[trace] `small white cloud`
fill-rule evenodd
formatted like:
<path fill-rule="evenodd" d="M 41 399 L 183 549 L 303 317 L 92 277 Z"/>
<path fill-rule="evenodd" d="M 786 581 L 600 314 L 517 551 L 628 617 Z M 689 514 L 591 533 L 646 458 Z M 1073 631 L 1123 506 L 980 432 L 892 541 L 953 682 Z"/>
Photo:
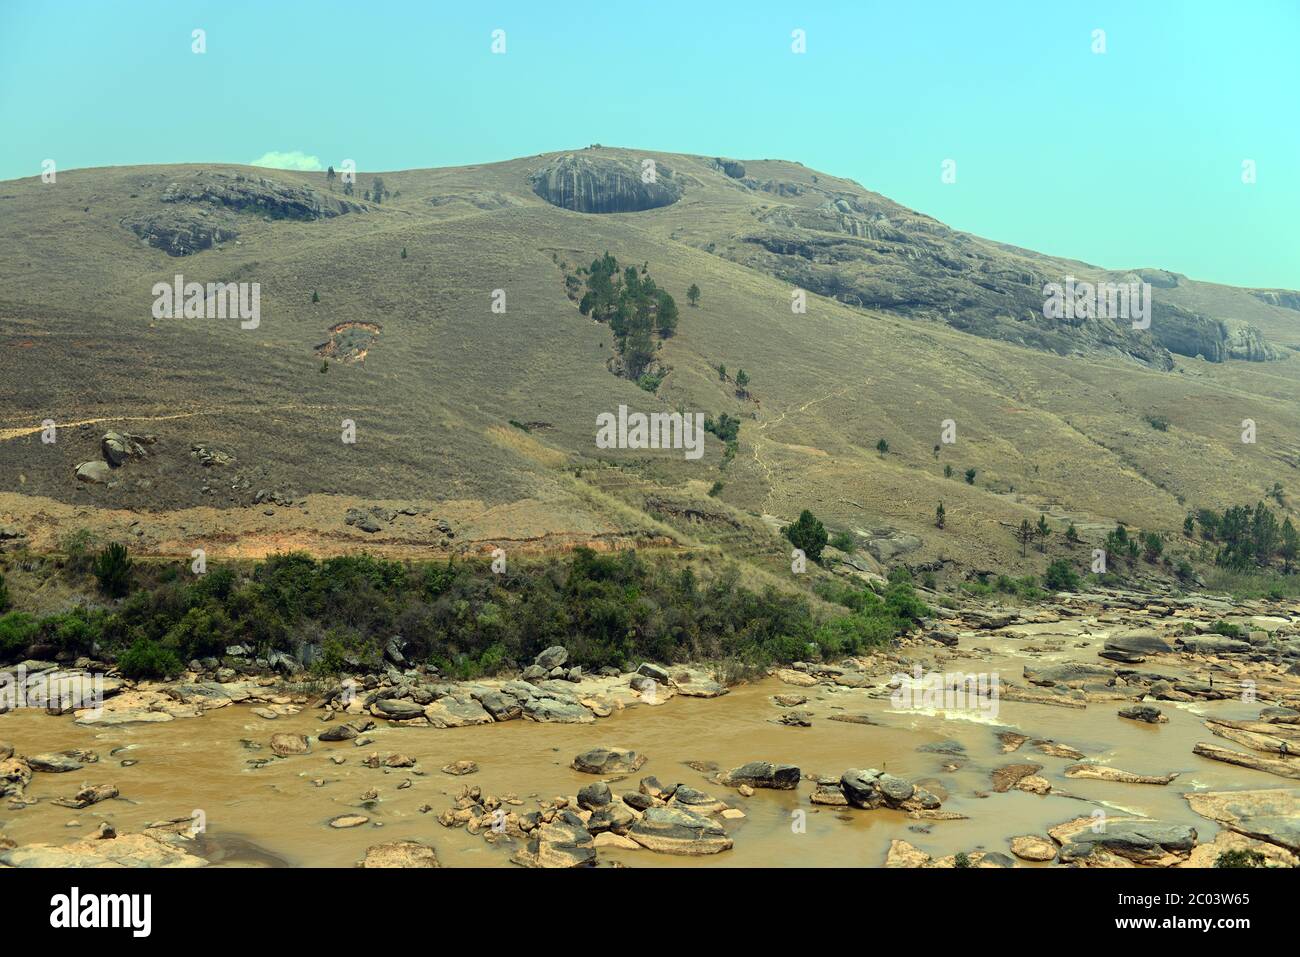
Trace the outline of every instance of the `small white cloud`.
<path fill-rule="evenodd" d="M 270 151 L 265 153 L 260 157 L 252 161 L 250 165 L 269 168 L 304 171 L 318 171 L 324 168 L 319 157 L 296 151 Z"/>

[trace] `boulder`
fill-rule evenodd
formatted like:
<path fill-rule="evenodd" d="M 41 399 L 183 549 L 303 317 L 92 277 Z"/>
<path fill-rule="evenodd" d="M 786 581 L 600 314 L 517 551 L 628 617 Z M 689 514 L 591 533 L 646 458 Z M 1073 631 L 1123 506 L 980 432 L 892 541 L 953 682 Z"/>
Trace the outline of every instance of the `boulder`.
<path fill-rule="evenodd" d="M 304 735 L 289 733 L 279 733 L 272 736 L 269 743 L 269 747 L 276 756 L 283 757 L 308 753 L 310 749 L 309 741 Z"/>
<path fill-rule="evenodd" d="M 1042 769 L 1042 765 L 1034 763 L 1017 763 L 1006 765 L 994 770 L 991 774 L 994 792 L 1003 793 L 1011 789 L 1022 779 L 1036 774 Z"/>
<path fill-rule="evenodd" d="M 646 183 L 642 167 L 630 159 L 614 155 L 584 152 L 555 157 L 531 175 L 531 183 L 534 193 L 553 205 L 576 212 L 598 214 L 636 212 L 670 205 L 681 197 L 683 189 L 668 167 L 659 162 L 655 167 L 653 180 Z"/>
<path fill-rule="evenodd" d="M 646 763 L 646 757 L 630 750 L 606 747 L 596 747 L 581 753 L 573 758 L 572 768 L 583 773 L 606 775 L 629 773 L 635 772 Z"/>
<path fill-rule="evenodd" d="M 568 659 L 568 651 L 562 646 L 552 646 L 541 652 L 535 659 L 535 665 L 547 672 L 564 665 Z"/>
<path fill-rule="evenodd" d="M 425 715 L 426 709 L 413 701 L 394 699 L 380 699 L 371 703 L 370 712 L 375 716 L 392 720 L 408 720 Z"/>
<path fill-rule="evenodd" d="M 601 782 L 586 785 L 579 790 L 577 796 L 578 806 L 586 810 L 595 810 L 611 803 L 613 796 L 608 784 Z"/>
<path fill-rule="evenodd" d="M 644 662 L 637 668 L 636 673 L 645 677 L 651 678 L 660 683 L 665 684 L 669 682 L 670 678 L 669 672 L 664 668 L 652 663 Z"/>
<path fill-rule="evenodd" d="M 1012 837 L 1010 844 L 1011 853 L 1020 859 L 1032 862 L 1044 862 L 1053 860 L 1057 854 L 1057 847 L 1053 842 L 1035 835 Z"/>
<path fill-rule="evenodd" d="M 694 856 L 715 854 L 731 848 L 733 844 L 721 825 L 704 816 L 680 808 L 668 807 L 650 807 L 628 830 L 628 837 L 647 849 L 661 853 Z"/>
<path fill-rule="evenodd" d="M 451 728 L 494 723 L 494 719 L 482 706 L 478 701 L 466 695 L 441 697 L 427 705 L 420 711 L 434 728 Z"/>
<path fill-rule="evenodd" d="M 107 484 L 111 478 L 111 467 L 105 462 L 98 460 L 93 460 L 78 465 L 75 469 L 75 478 L 79 481 L 91 484 Z"/>
<path fill-rule="evenodd" d="M 720 783 L 732 787 L 747 785 L 754 788 L 764 788 L 782 790 L 792 790 L 796 788 L 801 776 L 801 771 L 797 766 L 759 761 L 754 761 L 729 771 L 720 776 Z"/>
<path fill-rule="evenodd" d="M 1090 860 L 1099 849 L 1138 865 L 1167 865 L 1187 856 L 1196 844 L 1197 830 L 1185 824 L 1130 818 L 1114 818 L 1096 819 L 1085 816 L 1050 829 L 1049 834 L 1060 846 L 1059 857 L 1062 863 L 1094 863 Z"/>
<path fill-rule="evenodd" d="M 541 868 L 561 868 L 590 867 L 596 864 L 597 857 L 592 834 L 579 825 L 557 821 L 541 825 L 535 829 L 526 846 L 518 851 L 511 861 L 522 866 Z"/>
<path fill-rule="evenodd" d="M 1148 705 L 1136 705 L 1117 711 L 1120 717 L 1153 724 L 1168 723 L 1168 718 L 1159 708 Z"/>

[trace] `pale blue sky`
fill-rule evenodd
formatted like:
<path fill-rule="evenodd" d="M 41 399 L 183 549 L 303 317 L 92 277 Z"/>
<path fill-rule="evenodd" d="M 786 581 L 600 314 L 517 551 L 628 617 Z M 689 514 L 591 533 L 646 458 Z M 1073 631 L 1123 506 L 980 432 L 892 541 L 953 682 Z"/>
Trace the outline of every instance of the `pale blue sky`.
<path fill-rule="evenodd" d="M 48 157 L 62 169 L 119 164 L 252 161 L 269 152 L 303 152 L 327 164 L 353 157 L 364 171 L 484 162 L 597 143 L 744 158 L 784 158 L 848 178 L 955 226 L 987 237 L 1110 267 L 1159 266 L 1204 279 L 1244 285 L 1300 287 L 1300 4 L 1299 0 L 1116 2 L 814 2 L 679 2 L 586 4 L 389 2 L 381 4 L 261 0 L 74 2 L 0 0 L 0 180 L 35 175 Z M 506 30 L 506 55 L 491 54 L 491 31 Z M 941 162 L 957 160 L 957 183 L 940 182 Z M 194 28 L 206 29 L 207 53 L 190 52 Z M 807 53 L 792 54 L 790 33 L 806 30 Z M 1242 160 L 1257 162 L 1258 182 L 1241 183 Z M 1092 53 L 1092 30 L 1106 30 L 1106 54 Z"/>

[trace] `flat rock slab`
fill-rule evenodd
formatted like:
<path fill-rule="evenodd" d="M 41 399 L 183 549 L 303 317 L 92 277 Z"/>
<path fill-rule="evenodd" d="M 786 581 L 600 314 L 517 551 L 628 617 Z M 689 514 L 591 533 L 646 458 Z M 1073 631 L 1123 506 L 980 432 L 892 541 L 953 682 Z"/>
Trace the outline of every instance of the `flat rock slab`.
<path fill-rule="evenodd" d="M 0 852 L 0 863 L 10 867 L 73 868 L 154 867 L 204 867 L 208 862 L 173 844 L 145 834 L 133 834 L 110 839 L 88 839 L 61 846 L 45 844 L 32 844 Z"/>
<path fill-rule="evenodd" d="M 363 868 L 436 868 L 440 866 L 433 847 L 414 841 L 398 841 L 374 845 L 367 849 L 365 859 L 358 865 Z"/>
<path fill-rule="evenodd" d="M 1055 859 L 1057 852 L 1057 845 L 1050 840 L 1034 835 L 1012 837 L 1010 847 L 1012 854 L 1021 859 L 1032 862 L 1046 862 Z"/>
<path fill-rule="evenodd" d="M 494 719 L 477 700 L 470 697 L 458 698 L 447 696 L 434 701 L 423 708 L 421 713 L 432 726 L 439 728 L 451 728 L 494 723 Z"/>
<path fill-rule="evenodd" d="M 1239 791 L 1190 793 L 1184 795 L 1194 812 L 1242 835 L 1275 844 L 1294 853 L 1300 853 L 1300 788 L 1279 788 Z"/>
<path fill-rule="evenodd" d="M 1177 772 L 1161 775 L 1144 775 L 1103 765 L 1091 764 L 1077 764 L 1065 769 L 1064 775 L 1069 778 L 1101 780 L 1122 783 L 1160 785 L 1167 785 L 1179 776 Z"/>
<path fill-rule="evenodd" d="M 1079 862 L 1086 863 L 1099 849 L 1136 864 L 1153 865 L 1157 864 L 1168 865 L 1185 858 L 1196 844 L 1197 831 L 1188 825 L 1144 819 L 1107 817 L 1103 818 L 1084 817 L 1070 821 L 1049 830 L 1050 836 L 1060 845 L 1059 858 L 1064 863 Z"/>
<path fill-rule="evenodd" d="M 994 792 L 1001 793 L 1008 791 L 1022 779 L 1036 774 L 1044 766 L 1034 763 L 1017 763 L 1006 765 L 994 770 L 991 774 Z"/>
<path fill-rule="evenodd" d="M 1197 755 L 1222 762 L 1267 772 L 1283 777 L 1300 779 L 1300 758 L 1274 758 L 1259 754 L 1238 752 L 1209 743 L 1202 742 L 1195 745 L 1192 751 Z"/>

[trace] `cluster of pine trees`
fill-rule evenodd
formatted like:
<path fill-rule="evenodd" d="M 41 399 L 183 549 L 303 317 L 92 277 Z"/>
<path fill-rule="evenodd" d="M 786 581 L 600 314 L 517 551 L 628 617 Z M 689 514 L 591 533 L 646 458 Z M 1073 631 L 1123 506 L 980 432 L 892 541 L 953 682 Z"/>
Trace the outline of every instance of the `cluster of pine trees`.
<path fill-rule="evenodd" d="M 620 273 L 617 259 L 608 252 L 594 260 L 585 275 L 586 289 L 579 302 L 580 313 L 609 324 L 627 376 L 638 380 L 647 370 L 654 358 L 656 349 L 655 336 L 665 340 L 675 334 L 679 317 L 678 305 L 670 294 L 657 286 L 648 273 L 648 266 L 629 266 Z"/>
<path fill-rule="evenodd" d="M 1199 509 L 1195 516 L 1188 515 L 1184 528 L 1190 534 L 1193 523 L 1197 524 L 1202 538 L 1217 545 L 1215 564 L 1240 572 L 1258 566 L 1267 567 L 1277 560 L 1282 562 L 1284 572 L 1291 573 L 1300 552 L 1300 535 L 1289 517 L 1279 523 L 1276 515 L 1261 501 L 1252 508 L 1244 505 L 1232 506 L 1221 512 L 1205 508 Z"/>

